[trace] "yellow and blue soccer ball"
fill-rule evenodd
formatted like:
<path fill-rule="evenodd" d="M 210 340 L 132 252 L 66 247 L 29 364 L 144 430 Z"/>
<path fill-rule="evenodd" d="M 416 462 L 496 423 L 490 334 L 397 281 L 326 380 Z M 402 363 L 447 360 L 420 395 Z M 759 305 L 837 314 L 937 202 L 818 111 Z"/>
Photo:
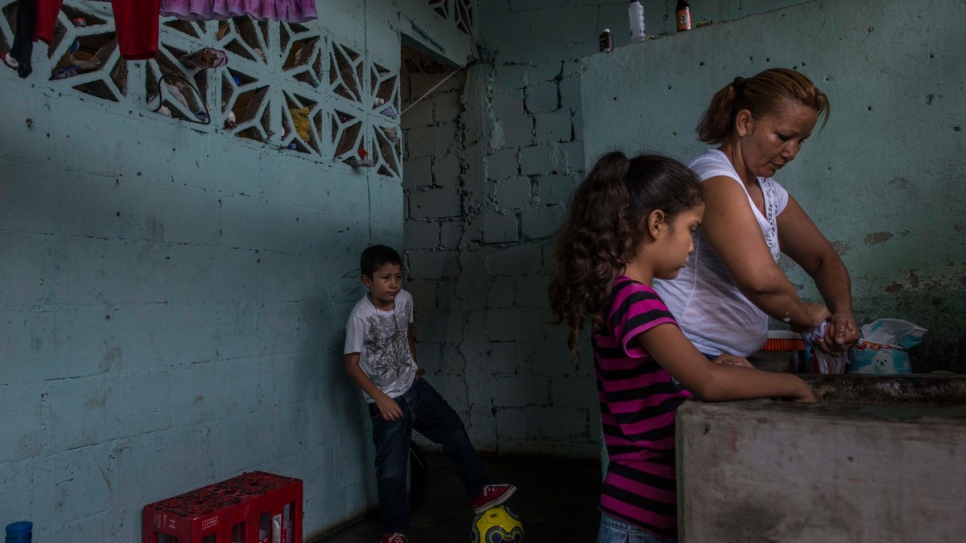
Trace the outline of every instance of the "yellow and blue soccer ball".
<path fill-rule="evenodd" d="M 471 543 L 523 543 L 524 537 L 523 527 L 519 519 L 507 506 L 497 506 L 487 510 L 475 518 L 471 530 Z"/>

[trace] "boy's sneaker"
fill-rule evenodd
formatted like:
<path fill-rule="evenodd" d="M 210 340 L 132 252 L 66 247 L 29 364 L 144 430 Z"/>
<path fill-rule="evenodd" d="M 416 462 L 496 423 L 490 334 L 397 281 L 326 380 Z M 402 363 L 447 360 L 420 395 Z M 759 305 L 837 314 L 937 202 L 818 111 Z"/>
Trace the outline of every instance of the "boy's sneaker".
<path fill-rule="evenodd" d="M 380 540 L 380 543 L 407 543 L 407 538 L 402 534 L 397 532 L 397 533 L 388 534 L 384 534 Z"/>
<path fill-rule="evenodd" d="M 502 504 L 510 498 L 516 490 L 515 485 L 503 484 L 485 486 L 481 492 L 472 499 L 472 505 L 474 509 L 474 514 L 479 515 L 488 509 Z"/>

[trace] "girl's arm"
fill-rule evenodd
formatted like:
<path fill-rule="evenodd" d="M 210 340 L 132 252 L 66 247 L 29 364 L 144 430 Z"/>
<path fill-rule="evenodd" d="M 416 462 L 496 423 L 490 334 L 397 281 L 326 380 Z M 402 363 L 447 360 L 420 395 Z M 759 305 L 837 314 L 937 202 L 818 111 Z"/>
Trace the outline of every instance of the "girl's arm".
<path fill-rule="evenodd" d="M 797 202 L 790 196 L 784 212 L 777 217 L 780 244 L 783 252 L 801 266 L 813 279 L 831 314 L 831 321 L 824 338 L 819 341 L 819 346 L 825 350 L 834 354 L 847 348 L 859 340 L 859 330 L 853 313 L 849 274 L 842 260 Z"/>
<path fill-rule="evenodd" d="M 651 356 L 679 382 L 700 400 L 711 402 L 748 399 L 780 397 L 802 402 L 813 403 L 817 401 L 815 395 L 803 380 L 791 374 L 761 371 L 732 364 L 712 363 L 687 339 L 675 324 L 665 323 L 650 329 L 635 338 Z"/>
<path fill-rule="evenodd" d="M 394 421 L 400 419 L 404 413 L 396 402 L 375 385 L 361 368 L 360 364 L 360 353 L 350 353 L 345 355 L 344 363 L 346 372 L 355 383 L 367 394 L 374 399 L 376 405 L 384 419 L 388 421 Z"/>
<path fill-rule="evenodd" d="M 819 326 L 829 315 L 825 307 L 819 304 L 803 304 L 793 286 L 775 262 L 770 252 L 742 187 L 731 178 L 720 176 L 710 178 L 704 182 L 706 209 L 701 227 L 701 234 L 728 270 L 739 290 L 753 303 L 771 317 L 788 323 L 797 330 L 807 330 Z"/>

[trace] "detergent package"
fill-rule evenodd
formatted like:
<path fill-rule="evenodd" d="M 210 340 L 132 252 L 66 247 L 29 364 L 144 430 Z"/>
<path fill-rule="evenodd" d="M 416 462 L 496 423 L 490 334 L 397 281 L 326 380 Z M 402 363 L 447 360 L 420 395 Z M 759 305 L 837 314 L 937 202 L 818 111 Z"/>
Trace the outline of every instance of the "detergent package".
<path fill-rule="evenodd" d="M 861 327 L 860 339 L 849 351 L 849 360 L 848 371 L 852 373 L 881 375 L 894 374 L 912 374 L 907 349 L 919 344 L 927 330 L 904 320 L 887 318 L 874 321 Z"/>

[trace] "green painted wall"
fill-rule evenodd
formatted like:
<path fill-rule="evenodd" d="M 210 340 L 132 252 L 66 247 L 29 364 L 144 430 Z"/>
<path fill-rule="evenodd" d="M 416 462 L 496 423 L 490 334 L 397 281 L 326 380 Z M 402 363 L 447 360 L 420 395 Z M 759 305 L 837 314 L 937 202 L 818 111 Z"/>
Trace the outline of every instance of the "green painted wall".
<path fill-rule="evenodd" d="M 581 86 L 586 163 L 610 149 L 657 152 L 687 160 L 704 150 L 696 139 L 694 127 L 714 92 L 738 75 L 749 76 L 772 66 L 792 67 L 808 75 L 831 99 L 831 117 L 827 126 L 810 139 L 796 161 L 782 171 L 778 179 L 797 198 L 842 256 L 851 273 L 857 315 L 861 323 L 881 317 L 903 318 L 931 329 L 917 359 L 921 371 L 943 366 L 966 371 L 962 346 L 966 333 L 966 73 L 961 54 L 966 48 L 966 5 L 960 1 L 933 0 L 918 2 L 851 0 L 817 1 L 673 35 L 587 57 Z M 816 289 L 798 268 L 786 265 L 791 281 L 802 286 L 804 298 L 816 299 Z"/>
<path fill-rule="evenodd" d="M 376 504 L 369 419 L 360 393 L 343 372 L 344 323 L 350 309 L 364 292 L 358 280 L 358 255 L 371 242 L 402 246 L 403 192 L 400 176 L 346 166 L 330 141 L 333 110 L 348 112 L 363 123 L 358 142 L 371 146 L 373 132 L 394 122 L 374 110 L 367 72 L 376 64 L 399 74 L 401 33 L 419 27 L 439 54 L 465 55 L 471 41 L 422 2 L 386 0 L 319 2 L 319 19 L 296 27 L 266 21 L 247 39 L 267 41 L 231 45 L 215 36 L 216 23 L 187 25 L 163 19 L 160 60 L 123 62 L 115 50 L 107 60 L 112 69 L 49 82 L 50 70 L 75 37 L 85 43 L 113 34 L 110 3 L 67 0 L 65 7 L 85 13 L 91 24 L 76 30 L 65 13 L 60 16 L 66 38 L 52 48 L 34 46 L 34 73 L 27 79 L 0 65 L 0 414 L 0 523 L 32 519 L 35 541 L 140 542 L 142 506 L 254 469 L 303 479 L 306 535 L 312 535 L 365 513 Z M 165 70 L 180 69 L 172 51 L 193 49 L 212 45 L 232 50 L 227 68 L 204 80 L 213 123 L 210 127 L 156 114 L 150 75 L 163 60 Z M 285 60 L 297 57 L 326 71 L 336 46 L 355 50 L 365 78 L 356 101 L 339 95 L 327 70 L 316 87 L 294 77 Z M 266 107 L 255 116 L 258 130 L 275 130 L 264 142 L 241 138 L 223 123 L 227 115 L 219 102 L 253 87 L 266 88 Z M 287 148 L 293 137 L 287 111 L 291 99 L 304 100 L 318 113 L 319 124 L 301 150 Z M 11 0 L 1 0 L 0 51 L 11 43 Z M 97 80 L 100 97 L 82 91 Z"/>

